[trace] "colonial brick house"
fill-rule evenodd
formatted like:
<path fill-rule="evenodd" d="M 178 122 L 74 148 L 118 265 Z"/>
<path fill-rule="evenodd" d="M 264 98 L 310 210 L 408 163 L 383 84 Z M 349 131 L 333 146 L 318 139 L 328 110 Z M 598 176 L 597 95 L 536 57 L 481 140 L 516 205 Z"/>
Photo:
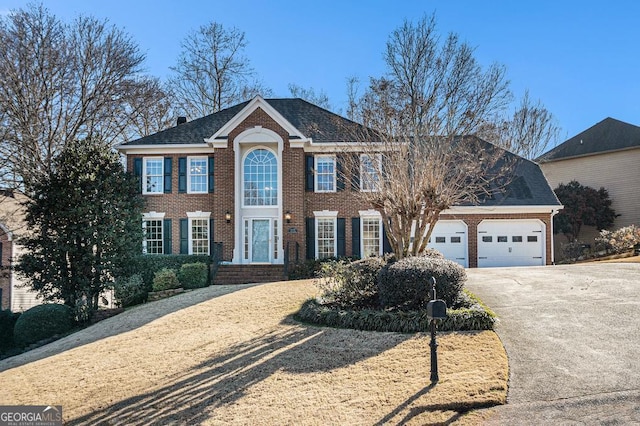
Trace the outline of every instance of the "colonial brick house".
<path fill-rule="evenodd" d="M 264 99 L 258 96 L 252 100 L 189 122 L 181 118 L 175 127 L 120 145 L 118 150 L 126 156 L 127 169 L 141 177 L 141 190 L 147 201 L 143 221 L 147 236 L 143 248 L 146 253 L 169 253 L 210 254 L 217 248 L 224 264 L 245 265 L 244 269 L 261 265 L 283 265 L 286 260 L 340 256 L 365 256 L 382 253 L 386 247 L 380 214 L 354 196 L 354 192 L 366 190 L 366 180 L 356 178 L 367 171 L 368 156 L 361 156 L 360 170 L 343 171 L 351 178 L 344 182 L 337 159 L 349 144 L 356 145 L 349 136 L 359 125 L 301 99 Z M 551 244 L 552 217 L 561 206 L 537 165 L 518 157 L 516 168 L 517 191 L 509 191 L 505 196 L 488 198 L 480 205 L 454 207 L 443 214 L 432 235 L 432 246 L 466 267 L 514 265 L 544 265 L 553 263 Z"/>

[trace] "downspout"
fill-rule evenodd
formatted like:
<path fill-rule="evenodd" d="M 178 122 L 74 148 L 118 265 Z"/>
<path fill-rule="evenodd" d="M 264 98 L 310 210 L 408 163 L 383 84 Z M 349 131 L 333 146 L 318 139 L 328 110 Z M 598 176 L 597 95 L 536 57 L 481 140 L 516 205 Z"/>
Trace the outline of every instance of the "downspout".
<path fill-rule="evenodd" d="M 565 206 L 561 206 L 557 209 L 552 209 L 551 214 L 551 228 L 550 232 L 551 238 L 551 257 L 552 265 L 555 265 L 555 243 L 554 239 L 553 226 L 554 216 L 558 214 L 560 210 L 562 210 Z"/>

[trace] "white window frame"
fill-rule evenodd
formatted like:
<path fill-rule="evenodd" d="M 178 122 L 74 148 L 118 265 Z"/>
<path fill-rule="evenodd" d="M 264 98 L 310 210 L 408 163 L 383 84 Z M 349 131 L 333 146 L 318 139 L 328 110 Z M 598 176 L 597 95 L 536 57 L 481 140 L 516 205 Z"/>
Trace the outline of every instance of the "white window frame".
<path fill-rule="evenodd" d="M 360 248 L 361 258 L 365 258 L 370 256 L 365 255 L 364 234 L 364 220 L 377 220 L 379 227 L 379 251 L 377 255 L 380 256 L 383 254 L 383 243 L 384 239 L 383 233 L 384 231 L 382 221 L 382 217 L 379 211 L 373 210 L 368 210 L 364 211 L 359 211 L 360 219 Z"/>
<path fill-rule="evenodd" d="M 315 192 L 320 193 L 331 193 L 336 192 L 337 188 L 337 172 L 336 155 L 318 155 L 314 157 L 314 170 L 316 171 L 314 174 L 314 184 Z M 333 174 L 332 189 L 326 190 L 318 190 L 319 186 L 318 177 L 319 176 L 318 169 L 319 171 L 318 163 L 322 160 L 330 160 L 333 164 Z"/>
<path fill-rule="evenodd" d="M 210 220 L 211 213 L 209 212 L 195 211 L 197 212 L 187 212 L 188 222 L 188 252 L 190 255 L 194 254 L 193 247 L 193 225 L 194 221 L 204 220 L 206 224 L 207 229 L 206 242 L 206 253 L 198 253 L 196 254 L 210 255 L 210 239 L 211 233 L 210 224 Z"/>
<path fill-rule="evenodd" d="M 143 213 L 142 218 L 143 239 L 142 244 L 142 253 L 151 255 L 158 254 L 164 254 L 164 221 L 165 213 L 160 213 L 153 211 L 147 213 Z M 161 253 L 147 253 L 146 225 L 147 221 L 160 221 L 161 231 L 161 245 L 162 249 Z"/>
<path fill-rule="evenodd" d="M 365 188 L 365 183 L 371 184 L 375 182 L 371 182 L 367 179 L 365 179 L 364 167 L 364 163 L 363 159 L 366 158 L 371 159 L 369 158 L 374 157 L 377 161 L 377 167 L 374 167 L 374 172 L 377 177 L 375 183 L 379 184 L 382 176 L 378 176 L 380 170 L 382 166 L 382 154 L 360 154 L 359 168 L 360 184 L 360 192 L 378 192 L 378 187 Z M 372 159 L 372 164 L 375 160 Z"/>
<path fill-rule="evenodd" d="M 314 219 L 315 233 L 315 255 L 316 259 L 320 259 L 319 246 L 319 224 L 320 220 L 331 220 L 333 223 L 333 256 L 327 256 L 330 257 L 337 257 L 337 221 L 338 211 L 329 211 L 325 210 L 323 211 L 314 211 L 315 221 Z"/>
<path fill-rule="evenodd" d="M 156 195 L 164 193 L 164 157 L 143 157 L 142 183 L 143 194 L 150 195 Z M 159 188 L 154 191 L 147 191 L 147 162 L 151 160 L 156 161 L 160 160 L 160 181 Z"/>
<path fill-rule="evenodd" d="M 191 156 L 187 158 L 187 194 L 199 194 L 208 193 L 208 157 L 204 156 Z M 192 189 L 192 185 L 191 178 L 192 177 L 191 170 L 191 160 L 204 160 L 204 190 L 198 191 Z"/>
<path fill-rule="evenodd" d="M 276 152 L 271 148 L 264 146 L 254 146 L 243 155 L 240 166 L 241 168 L 241 184 L 240 191 L 242 206 L 242 208 L 268 208 L 277 207 L 280 202 L 280 183 L 281 175 L 279 169 L 279 161 L 281 161 Z M 245 176 L 246 174 L 245 163 L 249 155 L 258 150 L 263 150 L 267 151 L 273 155 L 276 163 L 275 165 L 276 169 L 276 177 L 275 188 L 271 189 L 276 192 L 275 197 L 275 203 L 265 204 L 247 204 L 247 201 L 245 189 Z M 259 197 L 255 198 L 259 200 Z"/>

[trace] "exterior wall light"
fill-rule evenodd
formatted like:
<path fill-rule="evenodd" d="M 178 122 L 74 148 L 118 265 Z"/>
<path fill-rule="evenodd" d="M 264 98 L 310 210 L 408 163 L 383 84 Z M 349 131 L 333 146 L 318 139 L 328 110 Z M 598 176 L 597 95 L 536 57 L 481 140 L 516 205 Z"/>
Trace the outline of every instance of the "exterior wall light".
<path fill-rule="evenodd" d="M 290 223 L 292 218 L 292 215 L 290 211 L 287 211 L 284 216 L 285 219 L 287 223 Z"/>
<path fill-rule="evenodd" d="M 230 212 L 228 210 L 225 214 L 225 217 L 226 223 L 230 223 L 231 221 L 231 217 L 232 217 Z"/>

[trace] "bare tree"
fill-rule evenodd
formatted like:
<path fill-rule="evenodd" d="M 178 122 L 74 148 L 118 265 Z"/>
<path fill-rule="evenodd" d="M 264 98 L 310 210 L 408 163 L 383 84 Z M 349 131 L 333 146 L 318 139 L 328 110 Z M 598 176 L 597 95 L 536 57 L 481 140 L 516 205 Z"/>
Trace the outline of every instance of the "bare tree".
<path fill-rule="evenodd" d="M 314 88 L 304 88 L 291 82 L 288 86 L 291 96 L 295 98 L 301 98 L 318 106 L 327 110 L 331 110 L 331 105 L 328 96 L 324 90 L 321 90 L 317 93 Z"/>
<path fill-rule="evenodd" d="M 130 124 L 149 111 L 137 102 L 148 100 L 132 95 L 137 92 L 153 89 L 146 80 L 138 76 L 144 57 L 130 37 L 120 30 L 92 17 L 79 17 L 70 24 L 62 23 L 41 5 L 13 11 L 0 19 L 0 117 L 4 133 L 0 147 L 0 157 L 4 159 L 3 187 L 27 187 L 51 170 L 52 160 L 69 141 L 96 138 L 115 144 L 129 137 Z"/>
<path fill-rule="evenodd" d="M 510 165 L 503 161 L 502 151 L 471 135 L 479 125 L 502 110 L 510 99 L 504 68 L 496 64 L 483 69 L 473 57 L 473 49 L 452 33 L 442 41 L 436 32 L 434 16 L 422 18 L 416 25 L 407 21 L 389 37 L 385 54 L 388 71 L 385 77 L 371 79 L 368 89 L 358 101 L 352 115 L 374 131 L 366 131 L 355 137 L 357 154 L 343 152 L 339 159 L 345 163 L 341 168 L 358 177 L 360 189 L 358 196 L 374 206 L 381 214 L 392 250 L 399 257 L 419 254 L 424 251 L 441 212 L 452 206 L 475 202 L 495 189 L 495 183 Z"/>
<path fill-rule="evenodd" d="M 494 119 L 480 125 L 477 132 L 478 136 L 523 157 L 530 159 L 535 159 L 545 152 L 550 143 L 556 142 L 560 131 L 553 114 L 544 107 L 540 100 L 534 103 L 530 99 L 529 92 L 526 91 L 518 106 L 511 117 Z"/>
<path fill-rule="evenodd" d="M 267 96 L 272 92 L 255 79 L 256 74 L 243 52 L 247 45 L 245 33 L 236 28 L 226 29 L 218 22 L 212 22 L 190 33 L 181 43 L 182 50 L 175 66 L 170 69 L 175 73 L 169 80 L 170 87 L 174 94 L 181 113 L 193 118 L 208 115 L 258 95 Z"/>

